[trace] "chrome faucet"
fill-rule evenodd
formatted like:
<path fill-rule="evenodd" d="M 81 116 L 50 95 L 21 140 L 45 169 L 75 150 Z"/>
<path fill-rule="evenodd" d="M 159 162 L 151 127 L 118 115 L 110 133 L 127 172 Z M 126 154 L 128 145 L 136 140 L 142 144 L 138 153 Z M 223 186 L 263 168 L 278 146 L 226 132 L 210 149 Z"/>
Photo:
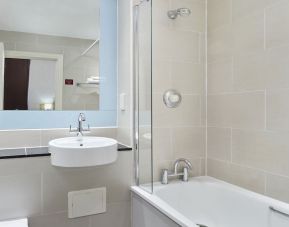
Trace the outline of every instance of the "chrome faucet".
<path fill-rule="evenodd" d="M 161 182 L 163 184 L 168 184 L 168 181 L 169 177 L 175 177 L 182 176 L 182 180 L 186 182 L 188 181 L 189 175 L 189 170 L 193 169 L 192 168 L 192 165 L 190 161 L 186 159 L 183 158 L 177 159 L 174 164 L 174 171 L 170 173 L 168 169 L 163 169 L 162 173 Z M 178 172 L 178 167 L 181 162 L 185 163 L 185 167 L 183 168 L 183 172 L 179 173 Z"/>
<path fill-rule="evenodd" d="M 86 132 L 90 132 L 90 126 L 88 125 L 89 126 L 85 129 L 84 130 L 83 123 L 84 122 L 86 121 L 86 118 L 84 113 L 80 113 L 78 119 L 78 127 L 76 129 L 72 129 L 72 127 L 70 124 L 70 133 L 77 133 L 77 136 L 83 136 L 83 133 Z"/>

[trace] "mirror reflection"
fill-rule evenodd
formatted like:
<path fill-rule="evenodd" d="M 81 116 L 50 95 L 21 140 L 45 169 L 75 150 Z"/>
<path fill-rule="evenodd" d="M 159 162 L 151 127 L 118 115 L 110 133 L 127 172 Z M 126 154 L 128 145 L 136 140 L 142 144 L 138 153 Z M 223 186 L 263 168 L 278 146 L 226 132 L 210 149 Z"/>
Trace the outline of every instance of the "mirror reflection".
<path fill-rule="evenodd" d="M 104 79 L 99 75 L 100 11 L 100 5 L 98 0 L 48 0 L 0 0 L 0 46 L 0 50 L 2 58 L 0 63 L 5 67 L 1 74 L 0 93 L 0 109 L 5 110 L 99 110 L 100 83 Z"/>

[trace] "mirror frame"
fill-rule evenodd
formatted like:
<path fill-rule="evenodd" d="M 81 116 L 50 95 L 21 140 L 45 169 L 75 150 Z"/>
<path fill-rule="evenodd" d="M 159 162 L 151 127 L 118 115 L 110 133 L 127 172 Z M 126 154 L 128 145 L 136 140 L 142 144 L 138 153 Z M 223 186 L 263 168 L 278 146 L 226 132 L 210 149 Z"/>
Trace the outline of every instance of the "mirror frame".
<path fill-rule="evenodd" d="M 91 127 L 117 127 L 118 123 L 118 95 L 120 91 L 118 89 L 118 66 L 117 68 L 118 57 L 117 52 L 119 48 L 118 27 L 118 0 L 100 0 L 100 32 L 99 55 L 99 72 L 105 79 L 100 85 L 100 105 L 98 111 L 77 111 L 73 110 L 57 111 L 0 111 L 0 131 L 5 130 L 29 130 L 50 129 L 54 129 L 58 128 L 67 129 L 70 124 L 74 124 L 80 112 L 84 112 Z M 4 49 L 0 46 L 0 71 L 3 71 L 1 58 L 4 58 Z M 0 87 L 2 82 L 4 81 L 0 81 Z M 23 51 L 28 51 L 24 49 Z"/>

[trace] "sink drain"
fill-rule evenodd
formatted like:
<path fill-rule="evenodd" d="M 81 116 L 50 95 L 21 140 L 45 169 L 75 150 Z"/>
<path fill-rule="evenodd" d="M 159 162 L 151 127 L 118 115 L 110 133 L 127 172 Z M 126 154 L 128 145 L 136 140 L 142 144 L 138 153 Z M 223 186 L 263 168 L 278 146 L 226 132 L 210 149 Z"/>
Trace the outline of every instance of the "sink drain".
<path fill-rule="evenodd" d="M 200 224 L 196 224 L 200 227 L 208 227 L 208 226 Z"/>

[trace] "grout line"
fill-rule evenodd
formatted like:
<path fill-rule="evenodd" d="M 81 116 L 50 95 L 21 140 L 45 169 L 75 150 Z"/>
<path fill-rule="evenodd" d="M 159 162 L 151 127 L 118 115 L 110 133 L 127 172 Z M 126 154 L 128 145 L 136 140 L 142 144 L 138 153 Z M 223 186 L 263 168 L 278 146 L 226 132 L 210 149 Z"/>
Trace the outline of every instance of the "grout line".
<path fill-rule="evenodd" d="M 205 103 L 205 174 L 207 177 L 208 173 L 208 0 L 206 0 L 205 21 L 206 19 L 205 28 L 205 51 L 205 75 L 205 95 L 204 93 L 205 99 L 204 97 Z"/>
<path fill-rule="evenodd" d="M 213 93 L 209 93 L 208 96 L 213 96 L 228 95 L 232 95 L 241 94 L 260 93 L 265 91 L 263 90 L 242 90 L 244 91 L 239 91 L 225 92 Z"/>
<path fill-rule="evenodd" d="M 235 74 L 234 76 L 235 72 L 234 70 L 235 68 L 235 57 L 233 56 L 231 56 L 231 81 L 232 79 L 231 83 L 232 82 L 231 86 L 234 91 L 235 89 Z"/>
<path fill-rule="evenodd" d="M 203 95 L 200 93 L 183 93 L 182 91 L 182 96 L 199 96 L 199 97 Z M 164 92 L 162 91 L 160 92 L 156 91 L 158 92 L 153 92 L 153 95 L 158 95 L 163 96 Z"/>
<path fill-rule="evenodd" d="M 242 165 L 238 163 L 232 162 L 231 164 L 241 167 L 253 170 L 260 172 L 262 172 L 267 175 L 270 174 L 268 175 L 272 175 L 285 178 L 289 180 L 289 174 L 288 176 L 277 173 L 271 172 L 263 169 L 250 166 L 246 165 Z M 223 162 L 224 162 L 226 161 L 222 160 L 215 159 L 215 160 Z"/>
<path fill-rule="evenodd" d="M 68 212 L 68 210 L 59 210 L 61 211 L 49 212 L 45 213 L 45 212 L 40 216 L 48 216 L 60 214 L 67 214 Z"/>
<path fill-rule="evenodd" d="M 202 33 L 199 33 L 198 36 L 198 64 L 201 64 L 202 60 L 201 61 L 202 57 L 201 55 L 202 45 Z"/>
<path fill-rule="evenodd" d="M 40 129 L 0 129 L 0 132 L 23 132 L 21 133 L 27 132 L 31 132 L 44 131 L 48 131 L 55 132 L 53 131 L 67 130 L 68 132 L 69 128 L 40 128 L 42 129 L 38 128 Z M 109 126 L 105 127 L 91 127 L 91 130 L 104 130 L 109 129 L 107 130 L 113 129 L 113 130 L 118 128 L 116 127 L 118 126 Z"/>
<path fill-rule="evenodd" d="M 167 62 L 169 62 L 169 68 L 168 66 L 169 70 L 169 84 L 171 88 L 173 85 L 174 78 L 173 71 L 173 63 L 175 63 L 171 60 Z M 161 92 L 162 97 L 164 93 L 165 92 Z M 183 95 L 185 95 L 184 93 Z"/>
<path fill-rule="evenodd" d="M 263 46 L 264 50 L 266 50 L 267 43 L 266 34 L 267 33 L 266 28 L 266 8 L 264 9 L 263 22 L 263 27 L 264 31 L 262 32 L 264 32 L 263 37 L 264 35 Z"/>
<path fill-rule="evenodd" d="M 88 216 L 88 223 L 89 221 L 88 226 L 91 227 L 92 227 L 92 216 Z"/>
<path fill-rule="evenodd" d="M 155 129 L 173 129 L 171 130 L 176 129 L 182 129 L 180 128 L 188 129 L 192 128 L 193 129 L 201 129 L 205 128 L 205 126 L 199 125 L 191 125 L 185 124 L 187 125 L 174 125 L 158 126 L 152 127 Z"/>
<path fill-rule="evenodd" d="M 230 25 L 233 25 L 233 1 L 231 0 L 230 3 L 230 19 L 231 21 L 230 20 Z"/>
<path fill-rule="evenodd" d="M 264 92 L 264 129 L 266 132 L 267 128 L 267 88 Z"/>
<path fill-rule="evenodd" d="M 203 168 L 202 163 L 203 158 L 200 157 L 199 160 L 199 170 L 197 171 L 199 171 L 198 175 L 201 176 L 202 176 L 202 166 Z"/>
<path fill-rule="evenodd" d="M 169 128 L 170 135 L 169 133 L 170 137 L 169 135 L 170 142 L 169 140 L 171 149 L 170 151 L 172 159 L 174 158 L 175 151 L 174 150 L 174 139 L 173 141 L 174 136 L 174 132 L 172 127 Z"/>
<path fill-rule="evenodd" d="M 238 167 L 243 168 L 250 170 L 256 171 L 260 173 L 264 174 L 264 193 L 262 194 L 267 195 L 268 195 L 267 185 L 269 184 L 267 184 L 268 178 L 268 174 L 271 174 L 276 176 L 283 177 L 289 180 L 289 176 L 285 176 L 279 175 L 272 173 L 269 172 L 264 170 L 252 167 L 244 165 L 241 165 L 237 163 L 228 163 L 228 161 L 214 158 L 209 158 L 214 161 L 221 162 L 223 165 L 232 164 Z"/>
<path fill-rule="evenodd" d="M 43 142 L 43 130 L 40 130 L 40 146 L 42 146 Z"/>
<path fill-rule="evenodd" d="M 178 28 L 170 27 L 169 25 L 168 29 L 169 31 L 178 32 L 186 32 L 190 33 L 188 32 L 193 33 L 201 33 L 205 32 L 201 30 L 196 30 L 188 28 Z"/>
<path fill-rule="evenodd" d="M 208 160 L 211 160 L 224 163 L 225 164 L 233 164 L 235 163 L 230 163 L 230 161 L 228 160 L 221 159 L 213 157 L 209 157 Z"/>
<path fill-rule="evenodd" d="M 202 125 L 203 125 L 203 119 L 204 121 L 202 114 L 203 114 L 203 110 L 205 103 L 205 102 L 206 101 L 202 100 L 202 96 L 200 95 L 199 99 L 198 97 L 199 106 L 200 110 L 199 108 L 199 121 L 200 119 L 199 124 Z"/>
<path fill-rule="evenodd" d="M 267 195 L 267 176 L 266 172 L 264 172 L 265 176 L 264 177 L 264 194 Z"/>
<path fill-rule="evenodd" d="M 238 128 L 232 127 L 232 130 L 244 131 L 249 132 L 259 132 L 270 133 L 281 134 L 279 133 L 288 134 L 289 132 L 289 130 L 275 130 L 265 129 L 265 130 L 262 128 L 258 129 L 248 128 Z M 210 128 L 214 128 L 227 129 L 231 129 L 229 128 L 231 127 L 227 126 L 210 125 L 206 127 Z"/>
<path fill-rule="evenodd" d="M 282 4 L 286 3 L 286 1 L 282 0 L 277 0 L 277 2 L 268 4 L 265 8 L 266 9 L 272 9 L 273 7 L 280 6 Z"/>
<path fill-rule="evenodd" d="M 41 172 L 41 185 L 40 192 L 41 196 L 40 194 L 41 209 L 41 215 L 43 215 L 44 211 L 44 191 L 43 193 L 44 187 L 44 181 L 43 177 L 44 179 L 43 172 Z"/>
<path fill-rule="evenodd" d="M 234 129 L 230 128 L 230 154 L 231 158 L 230 156 L 230 161 L 232 164 L 233 160 L 233 130 Z"/>

